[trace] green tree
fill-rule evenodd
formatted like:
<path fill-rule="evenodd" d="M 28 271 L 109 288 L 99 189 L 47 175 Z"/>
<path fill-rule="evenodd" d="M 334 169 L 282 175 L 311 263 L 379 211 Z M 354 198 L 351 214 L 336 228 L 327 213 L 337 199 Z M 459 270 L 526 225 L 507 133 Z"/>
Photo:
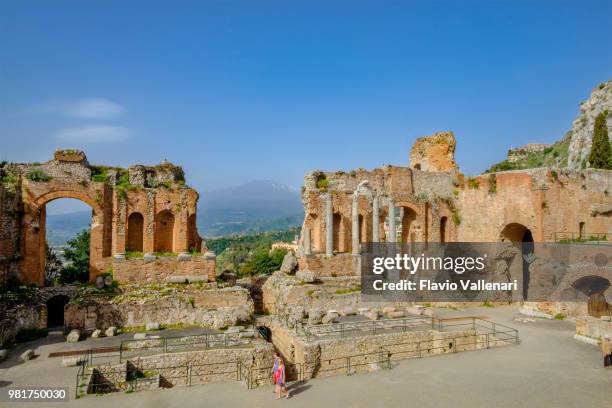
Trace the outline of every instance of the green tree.
<path fill-rule="evenodd" d="M 240 271 L 240 276 L 250 276 L 262 274 L 271 274 L 275 271 L 279 270 L 282 263 L 283 259 L 287 252 L 285 249 L 276 249 L 270 252 L 268 248 L 259 248 L 251 255 L 250 259 L 241 266 Z"/>
<path fill-rule="evenodd" d="M 612 153 L 609 140 L 606 119 L 607 115 L 607 111 L 603 111 L 597 116 L 595 120 L 591 151 L 589 157 L 589 162 L 592 168 L 601 169 L 605 169 L 612 170 Z"/>
<path fill-rule="evenodd" d="M 75 281 L 87 282 L 89 274 L 90 246 L 90 230 L 83 230 L 74 238 L 68 241 L 64 253 L 65 258 L 69 263 L 62 272 L 61 279 L 63 283 L 71 283 Z"/>
<path fill-rule="evenodd" d="M 48 286 L 55 284 L 56 281 L 61 281 L 61 277 L 63 269 L 62 263 L 55 253 L 51 249 L 47 242 L 46 245 L 45 270 L 45 284 Z"/>

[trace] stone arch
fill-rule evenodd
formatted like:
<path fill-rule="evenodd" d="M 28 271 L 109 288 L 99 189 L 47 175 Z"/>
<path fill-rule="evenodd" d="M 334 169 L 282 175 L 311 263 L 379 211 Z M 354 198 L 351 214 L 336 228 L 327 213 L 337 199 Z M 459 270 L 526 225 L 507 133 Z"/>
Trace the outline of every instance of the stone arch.
<path fill-rule="evenodd" d="M 314 252 L 322 251 L 321 227 L 320 218 L 316 213 L 309 213 L 306 218 L 305 228 L 307 228 L 310 230 L 311 242 L 311 250 Z"/>
<path fill-rule="evenodd" d="M 439 239 L 442 244 L 446 243 L 448 239 L 448 217 L 444 216 L 443 215 L 440 219 L 440 235 Z"/>
<path fill-rule="evenodd" d="M 69 302 L 70 298 L 66 295 L 62 294 L 60 294 L 53 296 L 47 300 L 46 304 L 47 308 L 47 328 L 58 327 L 64 327 L 64 311 L 65 305 Z"/>
<path fill-rule="evenodd" d="M 155 252 L 173 252 L 174 248 L 174 233 L 175 217 L 171 210 L 162 210 L 155 216 L 155 234 L 154 243 Z"/>
<path fill-rule="evenodd" d="M 342 217 L 341 213 L 333 213 L 332 231 L 333 231 L 332 237 L 333 243 L 333 252 L 340 252 L 342 246 L 340 241 L 344 234 L 340 233 L 343 226 Z"/>
<path fill-rule="evenodd" d="M 415 222 L 417 219 L 417 212 L 412 208 L 408 206 L 399 206 L 401 223 L 401 243 L 409 243 L 413 242 L 417 240 L 416 233 L 414 228 Z"/>
<path fill-rule="evenodd" d="M 612 310 L 605 297 L 605 292 L 610 286 L 610 280 L 604 277 L 597 275 L 587 275 L 579 278 L 574 281 L 571 286 L 582 293 L 587 297 L 587 302 L 588 314 L 595 317 L 600 317 L 608 314 L 608 310 Z"/>
<path fill-rule="evenodd" d="M 92 216 L 90 226 L 90 249 L 89 278 L 90 282 L 105 269 L 104 257 L 110 256 L 111 247 L 110 230 L 106 222 L 107 216 L 101 203 L 103 195 L 103 191 L 87 188 L 80 185 L 73 186 L 64 186 L 55 190 L 44 191 L 33 199 L 24 199 L 24 215 L 23 219 L 24 227 L 22 231 L 22 250 L 23 258 L 20 269 L 22 274 L 21 280 L 25 282 L 35 282 L 41 286 L 45 284 L 46 244 L 46 204 L 54 200 L 64 198 L 75 199 L 85 203 L 92 209 Z M 33 195 L 26 185 L 24 195 Z"/>
<path fill-rule="evenodd" d="M 530 229 L 523 225 L 518 223 L 508 223 L 502 230 L 500 234 L 500 240 L 503 242 L 521 243 L 522 259 L 523 298 L 524 300 L 528 300 L 528 294 L 530 278 L 530 271 L 529 269 L 530 265 L 528 261 L 528 255 L 533 254 L 534 250 L 534 241 L 532 233 Z"/>
<path fill-rule="evenodd" d="M 144 232 L 144 218 L 142 214 L 138 212 L 133 212 L 128 216 L 127 229 L 127 234 L 126 251 L 143 252 Z"/>

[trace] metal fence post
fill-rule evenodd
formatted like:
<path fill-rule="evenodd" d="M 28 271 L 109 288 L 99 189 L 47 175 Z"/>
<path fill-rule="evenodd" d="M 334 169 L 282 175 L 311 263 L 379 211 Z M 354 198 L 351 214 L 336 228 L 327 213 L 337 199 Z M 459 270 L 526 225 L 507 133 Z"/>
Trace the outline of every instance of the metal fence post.
<path fill-rule="evenodd" d="M 347 376 L 350 376 L 351 374 L 351 368 L 350 361 L 350 357 L 347 357 Z"/>
<path fill-rule="evenodd" d="M 164 338 L 164 353 L 167 353 L 167 338 Z"/>

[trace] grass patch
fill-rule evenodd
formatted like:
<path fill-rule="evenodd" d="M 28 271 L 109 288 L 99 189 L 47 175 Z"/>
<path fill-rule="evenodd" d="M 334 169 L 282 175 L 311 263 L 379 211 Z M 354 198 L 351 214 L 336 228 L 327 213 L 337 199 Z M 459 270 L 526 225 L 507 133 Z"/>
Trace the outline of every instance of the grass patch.
<path fill-rule="evenodd" d="M 335 291 L 335 294 L 339 294 L 339 295 L 343 294 L 347 294 L 361 291 L 361 285 L 358 286 L 350 288 L 339 289 Z"/>
<path fill-rule="evenodd" d="M 486 302 L 483 302 L 483 306 L 486 307 L 491 308 L 495 307 L 488 301 L 484 301 Z"/>
<path fill-rule="evenodd" d="M 46 174 L 43 170 L 39 169 L 32 169 L 27 172 L 26 177 L 30 180 L 36 182 L 45 182 L 49 181 L 53 178 L 52 177 Z"/>
<path fill-rule="evenodd" d="M 563 320 L 567 317 L 565 315 L 561 313 L 558 313 L 554 315 L 554 319 L 557 320 Z"/>

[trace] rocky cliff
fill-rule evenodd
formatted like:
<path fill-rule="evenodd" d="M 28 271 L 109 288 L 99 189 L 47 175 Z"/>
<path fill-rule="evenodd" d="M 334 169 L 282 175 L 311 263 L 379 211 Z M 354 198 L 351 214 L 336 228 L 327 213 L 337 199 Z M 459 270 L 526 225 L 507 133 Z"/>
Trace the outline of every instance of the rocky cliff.
<path fill-rule="evenodd" d="M 584 102 L 580 105 L 580 113 L 573 123 L 570 131 L 571 139 L 569 147 L 568 167 L 575 169 L 585 168 L 588 167 L 588 157 L 590 153 L 595 119 L 600 112 L 606 110 L 610 113 L 607 118 L 608 129 L 612 128 L 612 79 L 599 85 L 593 90 L 588 100 Z"/>

